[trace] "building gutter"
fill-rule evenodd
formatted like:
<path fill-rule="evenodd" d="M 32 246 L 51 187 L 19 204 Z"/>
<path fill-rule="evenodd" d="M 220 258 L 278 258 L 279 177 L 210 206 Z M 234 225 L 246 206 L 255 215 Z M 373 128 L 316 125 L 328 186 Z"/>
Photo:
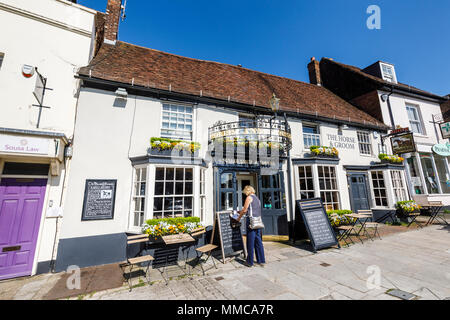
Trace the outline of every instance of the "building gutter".
<path fill-rule="evenodd" d="M 394 93 L 404 95 L 409 97 L 428 101 L 440 104 L 446 101 L 447 100 L 443 97 L 438 96 L 430 94 L 425 94 L 425 93 L 414 90 L 413 89 L 407 90 L 403 88 L 396 87 L 394 85 L 390 86 L 383 86 L 378 90 L 389 91 L 392 93 L 390 94 Z"/>
<path fill-rule="evenodd" d="M 31 135 L 36 136 L 41 136 L 62 139 L 65 144 L 69 143 L 68 142 L 68 139 L 65 134 L 61 133 L 53 132 L 46 132 L 42 131 L 26 130 L 18 129 L 6 128 L 0 127 L 0 133 L 13 134 Z"/>
<path fill-rule="evenodd" d="M 115 91 L 118 87 L 125 88 L 129 93 L 139 95 L 149 95 L 156 96 L 160 99 L 165 98 L 196 103 L 200 103 L 217 106 L 217 107 L 228 108 L 239 110 L 244 110 L 251 113 L 259 112 L 268 115 L 273 115 L 270 109 L 266 107 L 256 106 L 213 98 L 165 90 L 161 89 L 138 86 L 126 83 L 95 78 L 83 75 L 76 75 L 75 77 L 81 80 L 83 80 L 82 87 L 88 87 L 112 91 Z M 282 110 L 287 116 L 304 120 L 321 121 L 341 125 L 346 124 L 353 127 L 360 128 L 370 129 L 382 132 L 387 132 L 390 127 L 383 125 L 375 125 L 367 123 L 366 124 L 321 116 L 317 114 L 310 114 L 286 110 Z"/>

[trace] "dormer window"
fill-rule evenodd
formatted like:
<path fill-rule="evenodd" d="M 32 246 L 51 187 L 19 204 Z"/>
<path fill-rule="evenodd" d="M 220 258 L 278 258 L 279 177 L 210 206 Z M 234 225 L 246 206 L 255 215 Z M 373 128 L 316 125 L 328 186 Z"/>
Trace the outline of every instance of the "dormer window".
<path fill-rule="evenodd" d="M 396 83 L 397 82 L 395 73 L 394 68 L 392 65 L 381 63 L 381 71 L 383 80 L 390 82 Z"/>

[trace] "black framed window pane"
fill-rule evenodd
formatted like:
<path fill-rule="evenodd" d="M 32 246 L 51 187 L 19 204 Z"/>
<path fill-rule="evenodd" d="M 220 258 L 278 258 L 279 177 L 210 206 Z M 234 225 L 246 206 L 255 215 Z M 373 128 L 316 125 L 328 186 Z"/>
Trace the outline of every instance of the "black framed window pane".
<path fill-rule="evenodd" d="M 268 209 L 272 209 L 272 196 L 271 192 L 264 192 L 263 195 L 263 208 Z"/>
<path fill-rule="evenodd" d="M 271 187 L 271 176 L 263 175 L 262 178 L 262 187 L 263 189 L 267 189 Z"/>

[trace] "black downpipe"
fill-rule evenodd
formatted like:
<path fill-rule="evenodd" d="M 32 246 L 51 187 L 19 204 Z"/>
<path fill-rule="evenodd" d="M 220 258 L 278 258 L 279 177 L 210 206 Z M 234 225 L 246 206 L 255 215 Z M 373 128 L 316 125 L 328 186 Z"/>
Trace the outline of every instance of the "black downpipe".
<path fill-rule="evenodd" d="M 387 98 L 387 102 L 388 108 L 391 124 L 392 131 L 393 130 L 395 130 L 395 125 L 393 116 L 392 109 L 390 101 L 390 97 L 393 93 L 393 87 L 391 87 L 391 91 L 388 95 Z"/>

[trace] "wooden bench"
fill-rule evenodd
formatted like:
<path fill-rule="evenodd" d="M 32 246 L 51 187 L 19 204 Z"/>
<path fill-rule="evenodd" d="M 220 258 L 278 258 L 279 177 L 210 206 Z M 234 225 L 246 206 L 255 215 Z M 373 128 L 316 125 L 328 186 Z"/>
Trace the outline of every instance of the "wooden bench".
<path fill-rule="evenodd" d="M 205 274 L 205 270 L 203 267 L 203 263 L 207 263 L 205 262 L 211 257 L 212 253 L 212 251 L 218 248 L 218 246 L 213 244 L 208 244 L 203 246 L 196 248 L 196 252 L 197 256 L 195 264 L 192 266 L 191 273 L 193 268 L 199 264 L 202 270 L 204 276 Z M 208 254 L 208 256 L 204 262 L 200 263 L 201 258 L 204 254 Z M 212 257 L 212 260 L 215 268 L 217 269 L 217 267 L 214 260 L 214 257 Z"/>
<path fill-rule="evenodd" d="M 147 268 L 145 272 L 149 284 L 150 286 L 150 277 L 148 272 L 150 264 L 150 262 L 154 260 L 153 256 L 147 255 L 142 256 L 140 255 L 143 250 L 142 248 L 142 244 L 149 241 L 149 237 L 146 234 L 127 236 L 126 254 L 127 260 L 123 262 L 119 265 L 122 269 L 125 277 L 125 270 L 127 266 L 130 267 L 128 274 L 127 281 L 129 285 L 130 291 L 132 290 L 131 279 L 131 274 L 134 266 L 143 263 L 148 262 Z M 135 257 L 129 257 L 129 251 L 130 245 L 140 244 L 141 248 L 138 253 Z"/>

